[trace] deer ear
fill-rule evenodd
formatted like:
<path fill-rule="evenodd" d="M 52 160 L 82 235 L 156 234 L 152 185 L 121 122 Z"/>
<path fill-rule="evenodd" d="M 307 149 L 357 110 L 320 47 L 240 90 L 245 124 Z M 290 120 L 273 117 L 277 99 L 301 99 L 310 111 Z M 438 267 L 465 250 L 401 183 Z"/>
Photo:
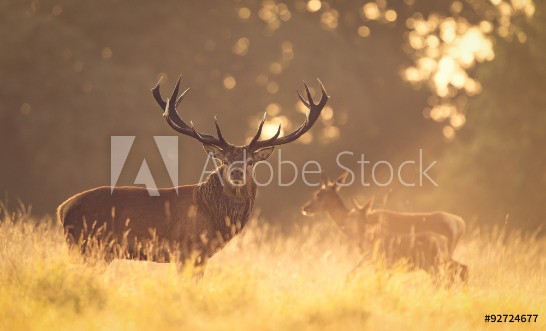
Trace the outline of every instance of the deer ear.
<path fill-rule="evenodd" d="M 265 160 L 271 156 L 274 151 L 275 147 L 276 146 L 270 146 L 272 147 L 267 147 L 254 152 L 254 157 L 255 161 L 261 161 Z"/>
<path fill-rule="evenodd" d="M 346 171 L 344 173 L 337 178 L 335 183 L 334 186 L 336 191 L 339 191 L 341 188 L 342 187 L 346 185 L 338 185 L 340 184 L 344 184 L 347 182 L 347 178 L 350 172 Z"/>
<path fill-rule="evenodd" d="M 349 171 L 346 171 L 340 175 L 336 180 L 337 183 L 346 183 L 347 178 L 349 174 Z"/>
<path fill-rule="evenodd" d="M 224 157 L 223 150 L 222 150 L 218 147 L 213 145 L 203 144 L 203 147 L 207 154 L 212 155 L 216 159 L 223 160 Z"/>
<path fill-rule="evenodd" d="M 371 210 L 375 197 L 376 196 L 372 196 L 364 206 L 360 209 L 366 213 L 367 213 Z"/>
<path fill-rule="evenodd" d="M 356 209 L 361 210 L 363 209 L 363 205 L 362 207 L 354 197 L 352 200 L 353 204 Z"/>
<path fill-rule="evenodd" d="M 322 184 L 322 188 L 327 188 L 330 183 L 330 179 L 326 172 L 322 171 L 321 172 Z"/>

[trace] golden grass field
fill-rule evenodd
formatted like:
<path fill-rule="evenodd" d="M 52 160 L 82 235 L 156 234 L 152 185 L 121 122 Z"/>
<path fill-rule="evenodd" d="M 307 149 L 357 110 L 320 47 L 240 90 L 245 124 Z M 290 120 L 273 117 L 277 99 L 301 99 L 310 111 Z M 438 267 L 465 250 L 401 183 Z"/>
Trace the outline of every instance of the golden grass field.
<path fill-rule="evenodd" d="M 264 222 L 254 219 L 243 232 L 211 260 L 201 281 L 197 281 L 184 273 L 178 274 L 174 265 L 118 260 L 109 266 L 99 259 L 85 264 L 76 249 L 66 247 L 61 227 L 50 219 L 31 219 L 25 213 L 3 219 L 0 225 L 0 330 L 287 330 L 546 330 L 546 239 L 529 234 L 511 233 L 496 229 L 486 231 L 475 228 L 469 231 L 456 251 L 456 259 L 469 265 L 470 277 L 468 286 L 436 287 L 426 272 L 406 272 L 403 267 L 387 271 L 371 261 L 351 275 L 347 275 L 359 260 L 359 256 L 332 223 L 325 219 L 301 218 L 301 224 L 288 236 L 264 226 Z M 539 314 L 537 323 L 484 323 L 484 314 Z"/>

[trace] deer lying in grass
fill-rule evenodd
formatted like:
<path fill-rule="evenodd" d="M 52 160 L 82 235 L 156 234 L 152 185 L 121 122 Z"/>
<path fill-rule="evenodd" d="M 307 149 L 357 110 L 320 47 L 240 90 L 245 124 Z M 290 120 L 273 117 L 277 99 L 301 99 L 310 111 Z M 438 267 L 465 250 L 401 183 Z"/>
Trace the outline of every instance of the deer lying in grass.
<path fill-rule="evenodd" d="M 193 138 L 202 143 L 205 151 L 221 162 L 220 166 L 201 183 L 173 188 L 159 189 L 159 196 L 150 196 L 145 187 L 101 187 L 80 193 L 63 202 L 58 209 L 58 218 L 62 223 L 70 241 L 80 243 L 84 249 L 89 237 L 100 235 L 102 239 L 115 243 L 126 242 L 129 259 L 147 259 L 160 262 L 168 262 L 171 256 L 146 256 L 136 242 L 150 242 L 155 241 L 177 247 L 179 251 L 177 258 L 179 263 L 195 258 L 194 264 L 201 266 L 231 239 L 242 230 L 249 219 L 254 204 L 257 187 L 252 176 L 255 163 L 268 159 L 276 146 L 295 141 L 312 127 L 320 115 L 329 98 L 321 82 L 322 95 L 318 104 L 314 103 L 309 89 L 304 82 L 308 101 L 298 93 L 299 98 L 310 111 L 304 123 L 290 134 L 280 137 L 281 126 L 272 138 L 260 140 L 265 118 L 265 114 L 254 137 L 248 145 L 236 146 L 229 143 L 224 139 L 219 126 L 215 119 L 217 137 L 197 131 L 192 124 L 188 125 L 179 115 L 176 109 L 189 89 L 178 96 L 180 85 L 180 77 L 170 98 L 165 101 L 161 96 L 159 82 L 151 92 L 163 111 L 168 124 L 179 133 Z"/>
<path fill-rule="evenodd" d="M 467 276 L 467 267 L 453 260 L 453 251 L 465 229 L 465 223 L 460 217 L 444 212 L 422 213 L 400 213 L 387 210 L 371 210 L 373 199 L 368 202 L 365 206 L 352 209 L 347 208 L 339 195 L 339 190 L 349 174 L 344 172 L 333 184 L 324 172 L 322 187 L 314 193 L 313 197 L 302 209 L 303 215 L 311 215 L 317 212 L 327 211 L 345 235 L 357 243 L 362 250 L 375 240 L 379 240 L 379 251 L 386 256 L 388 262 L 392 263 L 401 259 L 405 259 L 414 267 L 423 269 L 434 274 L 441 268 L 447 269 L 452 279 L 458 274 L 464 281 Z"/>

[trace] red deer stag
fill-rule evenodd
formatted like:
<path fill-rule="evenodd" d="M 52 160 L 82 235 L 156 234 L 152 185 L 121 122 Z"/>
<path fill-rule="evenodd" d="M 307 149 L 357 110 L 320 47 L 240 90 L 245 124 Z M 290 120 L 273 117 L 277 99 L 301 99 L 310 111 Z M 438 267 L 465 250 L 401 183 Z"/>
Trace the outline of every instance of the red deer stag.
<path fill-rule="evenodd" d="M 281 130 L 280 125 L 274 136 L 265 140 L 260 140 L 265 118 L 265 113 L 256 133 L 248 145 L 238 146 L 229 143 L 225 140 L 215 118 L 217 137 L 197 131 L 190 121 L 190 126 L 181 118 L 176 109 L 189 89 L 185 90 L 179 97 L 180 77 L 170 97 L 165 101 L 160 94 L 160 82 L 152 89 L 152 94 L 162 110 L 168 124 L 179 133 L 193 138 L 202 143 L 205 151 L 221 162 L 220 166 L 201 183 L 173 188 L 159 189 L 160 196 L 150 196 L 145 187 L 100 187 L 77 194 L 61 204 L 58 209 L 58 218 L 62 223 L 69 239 L 85 247 L 85 235 L 92 234 L 89 229 L 100 229 L 113 242 L 126 242 L 130 259 L 147 259 L 160 262 L 168 262 L 169 257 L 144 256 L 134 242 L 146 242 L 155 239 L 178 248 L 180 252 L 176 259 L 182 264 L 189 259 L 195 259 L 194 264 L 204 267 L 207 259 L 211 257 L 238 233 L 242 230 L 251 215 L 257 188 L 255 180 L 245 180 L 252 177 L 255 163 L 265 160 L 271 155 L 276 146 L 289 143 L 296 140 L 310 129 L 319 117 L 329 98 L 319 79 L 322 95 L 320 101 L 315 105 L 308 87 L 304 81 L 307 97 L 306 101 L 298 91 L 299 98 L 310 111 L 305 121 L 292 133 L 279 137 Z"/>

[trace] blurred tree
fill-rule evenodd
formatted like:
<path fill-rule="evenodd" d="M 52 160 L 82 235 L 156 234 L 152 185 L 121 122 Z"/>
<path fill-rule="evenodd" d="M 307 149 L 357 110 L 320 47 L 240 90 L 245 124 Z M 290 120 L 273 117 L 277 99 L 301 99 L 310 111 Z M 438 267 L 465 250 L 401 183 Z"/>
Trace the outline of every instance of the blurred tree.
<path fill-rule="evenodd" d="M 535 19 L 530 22 L 519 22 L 521 29 L 527 38 L 525 42 L 512 42 L 503 38 L 496 39 L 495 50 L 496 54 L 495 61 L 479 67 L 477 74 L 482 82 L 484 93 L 468 102 L 468 123 L 462 135 L 449 150 L 445 151 L 442 162 L 449 165 L 446 169 L 445 176 L 446 203 L 453 207 L 464 208 L 466 213 L 484 221 L 498 223 L 507 221 L 509 225 L 529 228 L 546 222 L 546 129 L 546 94 L 543 89 L 546 84 L 546 5 L 542 2 L 537 2 L 537 11 Z"/>
<path fill-rule="evenodd" d="M 300 165 L 314 158 L 336 175 L 335 155 L 341 150 L 364 152 L 373 159 L 401 160 L 424 146 L 430 159 L 445 150 L 439 175 L 446 177 L 438 191 L 399 191 L 396 201 L 415 201 L 413 207 L 428 208 L 434 203 L 471 216 L 505 211 L 496 204 L 476 204 L 460 195 L 467 183 L 485 182 L 474 196 L 486 196 L 517 204 L 517 210 L 527 209 L 530 213 L 515 213 L 535 224 L 544 196 L 538 191 L 543 179 L 543 156 L 534 148 L 544 141 L 538 117 L 542 100 L 540 93 L 530 94 L 543 84 L 543 26 L 534 19 L 524 43 L 509 42 L 507 38 L 522 38 L 512 21 L 535 13 L 530 1 L 355 1 L 209 1 L 205 2 L 102 0 L 90 2 L 0 0 L 0 73 L 3 79 L 0 95 L 0 190 L 34 204 L 38 212 L 51 212 L 59 202 L 78 191 L 110 183 L 109 146 L 111 135 L 137 135 L 136 141 L 118 184 L 131 184 L 145 156 L 160 186 L 171 185 L 153 140 L 153 135 L 173 135 L 148 91 L 163 74 L 165 89 L 170 89 L 177 74 L 183 73 L 183 85 L 193 87 L 180 109 L 183 116 L 204 131 L 213 131 L 212 116 L 216 113 L 229 140 L 240 145 L 256 127 L 256 120 L 267 110 L 271 124 L 281 122 L 288 130 L 302 120 L 294 91 L 303 79 L 321 78 L 332 98 L 328 109 L 304 142 L 283 147 L 283 157 Z M 290 188 L 274 185 L 261 190 L 257 203 L 266 216 L 290 219 L 312 190 L 299 181 Z M 180 137 L 181 183 L 197 182 L 206 158 L 200 145 Z M 446 76 L 444 55 L 460 40 L 487 46 L 462 52 L 473 56 L 471 64 Z M 524 169 L 515 173 L 500 186 L 499 173 L 488 167 L 504 154 L 517 151 L 521 161 L 504 162 L 507 171 L 515 171 L 518 163 Z M 530 178 L 537 178 L 532 187 L 535 196 L 515 199 L 516 193 Z M 461 74 L 475 88 L 481 83 L 483 95 L 471 98 L 460 78 Z M 455 130 L 461 130 L 454 145 L 443 145 L 442 136 L 453 140 Z M 495 59 L 490 57 L 488 40 L 495 40 Z M 455 25 L 455 39 L 441 36 Z M 402 78 L 426 89 L 413 89 Z M 509 74 L 517 84 L 502 80 Z M 423 120 L 422 110 L 428 108 L 424 114 L 435 121 Z M 464 178 L 449 180 L 464 171 Z"/>

